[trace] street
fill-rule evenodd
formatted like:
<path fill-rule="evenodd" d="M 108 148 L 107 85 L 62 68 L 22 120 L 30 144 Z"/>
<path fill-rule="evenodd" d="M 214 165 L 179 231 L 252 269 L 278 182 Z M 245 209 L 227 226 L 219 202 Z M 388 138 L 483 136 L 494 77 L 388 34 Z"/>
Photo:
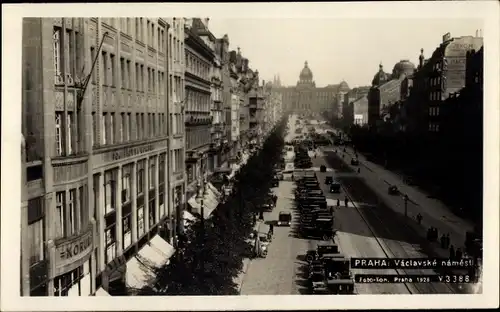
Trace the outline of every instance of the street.
<path fill-rule="evenodd" d="M 242 281 L 241 295 L 303 294 L 307 294 L 304 268 L 306 264 L 301 257 L 307 249 L 315 248 L 318 241 L 306 239 L 297 238 L 293 230 L 297 225 L 297 214 L 294 209 L 295 204 L 293 198 L 294 183 L 290 181 L 281 181 L 279 187 L 272 189 L 278 198 L 275 210 L 263 214 L 265 221 L 277 220 L 280 211 L 290 211 L 294 216 L 291 227 L 275 227 L 273 240 L 270 245 L 267 257 L 255 259 L 249 263 L 247 272 Z M 338 179 L 352 179 L 356 174 L 347 170 L 323 173 L 319 172 L 319 166 L 327 165 L 326 156 L 331 164 L 332 156 L 328 153 L 320 153 L 316 158 L 312 157 L 314 170 L 318 177 L 321 187 L 327 198 L 328 205 L 335 205 L 335 226 L 338 230 L 335 241 L 339 246 L 342 253 L 348 258 L 357 257 L 424 257 L 411 243 L 401 242 L 395 238 L 391 239 L 386 235 L 380 235 L 381 228 L 386 229 L 381 221 L 371 218 L 371 223 L 375 223 L 375 233 L 365 220 L 364 215 L 368 211 L 373 210 L 376 203 L 369 198 L 361 197 L 362 201 L 356 201 L 345 206 L 344 201 L 346 195 L 343 190 L 336 194 L 329 193 L 328 187 L 324 182 L 326 176 L 335 174 Z M 450 293 L 448 287 L 438 284 L 418 285 L 396 284 L 355 284 L 355 294 L 405 294 L 428 293 Z M 381 274 L 423 274 L 432 272 L 421 270 L 417 272 L 398 272 L 394 270 L 377 270 Z M 294 119 L 290 117 L 291 125 L 287 139 L 294 139 Z M 355 269 L 352 273 L 375 273 L 371 270 Z M 335 168 L 340 168 L 341 162 L 334 158 Z M 337 208 L 337 199 L 340 205 Z"/>

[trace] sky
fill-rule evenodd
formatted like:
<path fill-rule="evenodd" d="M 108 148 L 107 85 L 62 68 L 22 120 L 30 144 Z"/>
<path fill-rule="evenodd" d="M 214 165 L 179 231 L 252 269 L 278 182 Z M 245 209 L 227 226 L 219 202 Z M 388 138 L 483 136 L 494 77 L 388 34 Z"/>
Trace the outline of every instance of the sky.
<path fill-rule="evenodd" d="M 417 65 L 420 49 L 424 48 L 424 57 L 429 57 L 442 41 L 442 36 L 448 32 L 454 37 L 467 36 L 474 36 L 477 29 L 482 29 L 483 25 L 481 19 L 389 19 L 385 18 L 373 19 L 345 19 L 333 18 L 311 19 L 287 18 L 242 18 L 236 19 L 210 18 L 209 27 L 213 34 L 219 38 L 228 33 L 230 44 L 230 50 L 235 50 L 240 46 L 242 55 L 249 59 L 250 68 L 258 70 L 261 80 L 272 80 L 275 74 L 279 74 L 283 85 L 295 85 L 306 60 L 318 87 L 335 84 L 345 80 L 351 88 L 370 84 L 381 62 L 385 71 L 390 73 L 396 63 L 402 60 L 408 60 Z"/>

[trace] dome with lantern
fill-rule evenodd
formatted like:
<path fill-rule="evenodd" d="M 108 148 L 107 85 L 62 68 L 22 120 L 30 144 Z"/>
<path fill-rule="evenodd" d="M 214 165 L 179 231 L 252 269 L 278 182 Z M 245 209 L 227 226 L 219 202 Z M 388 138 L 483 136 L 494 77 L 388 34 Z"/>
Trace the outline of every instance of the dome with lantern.
<path fill-rule="evenodd" d="M 312 72 L 308 66 L 308 62 L 306 60 L 304 66 L 304 67 L 301 72 L 299 77 L 300 81 L 312 81 L 313 77 L 313 76 Z"/>
<path fill-rule="evenodd" d="M 345 82 L 344 80 L 340 82 L 338 89 L 339 92 L 348 92 L 350 89 L 346 81 Z"/>
<path fill-rule="evenodd" d="M 390 80 L 391 80 L 391 75 L 385 72 L 384 72 L 382 63 L 379 66 L 379 71 L 375 74 L 373 79 L 372 82 L 372 86 L 379 86 Z"/>

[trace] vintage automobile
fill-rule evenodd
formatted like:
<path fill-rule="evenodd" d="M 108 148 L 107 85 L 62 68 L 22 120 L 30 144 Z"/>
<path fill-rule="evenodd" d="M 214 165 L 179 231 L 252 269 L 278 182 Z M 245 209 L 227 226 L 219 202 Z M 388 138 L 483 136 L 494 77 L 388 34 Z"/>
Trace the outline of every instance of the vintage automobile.
<path fill-rule="evenodd" d="M 271 181 L 271 187 L 278 187 L 279 185 L 279 183 L 280 179 L 276 176 L 275 175 Z"/>
<path fill-rule="evenodd" d="M 280 180 L 283 180 L 284 178 L 283 172 L 279 171 L 280 172 L 276 172 L 275 176 Z"/>
<path fill-rule="evenodd" d="M 354 278 L 350 268 L 350 263 L 349 259 L 337 257 L 333 258 L 325 259 L 324 264 L 327 282 L 327 286 L 330 293 L 337 294 L 354 294 Z"/>
<path fill-rule="evenodd" d="M 329 184 L 333 181 L 333 176 L 327 176 L 325 177 L 325 181 L 324 183 L 328 185 Z"/>
<path fill-rule="evenodd" d="M 338 230 L 333 229 L 333 216 L 325 219 L 324 217 L 314 219 L 308 222 L 304 222 L 300 226 L 300 230 L 303 237 L 310 238 L 319 238 L 325 241 L 331 241 L 335 236 Z"/>
<path fill-rule="evenodd" d="M 397 187 L 398 186 L 392 185 L 390 186 L 389 186 L 388 190 L 388 194 L 393 195 L 399 195 L 400 193 Z"/>
<path fill-rule="evenodd" d="M 325 165 L 321 165 L 320 168 L 320 172 L 326 172 L 327 170 Z"/>
<path fill-rule="evenodd" d="M 290 212 L 282 211 L 279 214 L 277 225 L 280 226 L 290 226 L 291 224 L 292 216 Z"/>
<path fill-rule="evenodd" d="M 326 254 L 340 254 L 339 251 L 338 245 L 334 244 L 323 244 L 319 245 L 314 249 L 307 250 L 305 257 L 306 261 L 311 265 L 315 263 L 314 261 L 321 261 L 320 259 Z"/>
<path fill-rule="evenodd" d="M 341 185 L 339 181 L 333 180 L 329 187 L 329 192 L 332 193 L 340 193 L 341 189 Z"/>
<path fill-rule="evenodd" d="M 356 166 L 360 165 L 359 164 L 359 160 L 356 158 L 352 158 L 351 161 L 351 165 Z"/>

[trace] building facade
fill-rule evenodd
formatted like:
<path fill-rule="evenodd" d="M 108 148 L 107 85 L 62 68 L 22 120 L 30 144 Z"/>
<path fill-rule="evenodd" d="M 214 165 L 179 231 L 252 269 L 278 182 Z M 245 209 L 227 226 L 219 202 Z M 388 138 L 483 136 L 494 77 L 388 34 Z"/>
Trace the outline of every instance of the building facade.
<path fill-rule="evenodd" d="M 284 106 L 286 110 L 299 111 L 303 113 L 308 112 L 329 112 L 338 116 L 338 112 L 341 107 L 344 94 L 350 90 L 346 82 L 344 81 L 337 85 L 331 85 L 321 88 L 316 87 L 316 85 L 313 79 L 313 74 L 306 60 L 303 68 L 300 73 L 296 86 L 290 87 L 283 87 L 278 76 L 277 81 L 277 88 L 282 94 Z"/>
<path fill-rule="evenodd" d="M 168 100 L 170 119 L 169 129 L 170 133 L 169 138 L 169 148 L 170 152 L 169 163 L 169 187 L 170 191 L 169 204 L 173 207 L 172 228 L 176 232 L 172 236 L 172 243 L 175 247 L 177 243 L 176 236 L 183 231 L 182 213 L 186 204 L 186 198 L 185 194 L 187 177 L 185 171 L 185 157 L 186 132 L 184 123 L 186 102 L 184 75 L 186 66 L 184 40 L 184 18 L 168 18 L 167 21 L 170 26 L 168 30 L 168 49 L 169 53 L 167 54 L 169 73 L 168 90 L 169 88 Z"/>
<path fill-rule="evenodd" d="M 147 242 L 161 242 L 164 251 L 172 235 L 171 216 L 172 210 L 169 204 L 168 145 L 169 133 L 167 123 L 169 112 L 167 79 L 168 75 L 167 44 L 168 25 L 164 19 L 134 18 L 25 18 L 23 22 L 23 134 L 26 139 L 26 175 L 27 185 L 22 224 L 21 242 L 22 295 L 75 296 L 91 295 L 101 291 L 107 293 L 122 293 L 134 283 L 130 280 L 135 270 L 132 264 Z"/>
<path fill-rule="evenodd" d="M 384 72 L 382 64 L 379 65 L 379 71 L 374 76 L 372 82 L 372 86 L 369 91 L 367 96 L 368 100 L 368 123 L 370 127 L 375 128 L 382 122 L 388 118 L 389 118 L 388 109 L 394 104 L 401 100 L 401 86 L 402 82 L 407 76 L 411 76 L 415 70 L 415 66 L 407 60 L 401 60 L 400 62 L 396 63 L 391 74 Z"/>
<path fill-rule="evenodd" d="M 217 51 L 221 64 L 220 68 L 222 101 L 221 119 L 222 121 L 221 145 L 218 171 L 225 171 L 229 170 L 229 163 L 230 153 L 232 145 L 231 132 L 231 91 L 230 93 L 231 86 L 231 82 L 229 66 L 230 66 L 229 59 L 229 39 L 226 33 L 223 38 L 217 39 L 216 44 Z"/>
<path fill-rule="evenodd" d="M 213 49 L 197 34 L 198 26 L 196 19 L 192 19 L 186 24 L 185 31 L 185 56 L 186 60 L 185 83 L 186 104 L 185 109 L 186 150 L 187 192 L 187 199 L 195 195 L 197 183 L 203 178 L 208 166 L 211 137 L 212 118 L 211 113 L 212 108 L 211 91 L 211 70 L 215 55 Z"/>

